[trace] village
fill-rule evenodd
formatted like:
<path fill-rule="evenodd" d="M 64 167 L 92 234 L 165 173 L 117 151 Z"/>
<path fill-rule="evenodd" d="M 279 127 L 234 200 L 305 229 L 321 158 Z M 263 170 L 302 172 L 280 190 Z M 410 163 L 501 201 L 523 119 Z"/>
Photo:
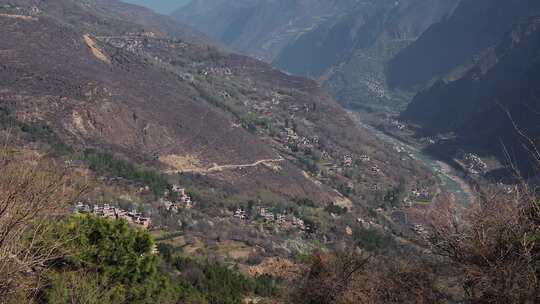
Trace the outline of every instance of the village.
<path fill-rule="evenodd" d="M 458 158 L 460 158 L 460 162 L 462 163 L 464 167 L 470 174 L 477 175 L 484 173 L 488 167 L 486 163 L 481 159 L 481 157 L 475 154 L 471 153 L 465 153 Z"/>
<path fill-rule="evenodd" d="M 74 209 L 74 213 L 85 214 L 91 214 L 100 217 L 108 218 L 118 220 L 122 219 L 127 221 L 130 224 L 140 227 L 144 229 L 149 229 L 151 226 L 151 218 L 143 216 L 143 214 L 135 210 L 129 211 L 116 207 L 106 203 L 102 205 L 94 204 L 89 204 L 81 202 L 77 202 Z"/>
<path fill-rule="evenodd" d="M 195 204 L 192 199 L 190 195 L 187 193 L 185 189 L 178 185 L 172 185 L 171 190 L 166 190 L 164 193 L 163 198 L 160 199 L 160 203 L 163 205 L 166 210 L 173 213 L 177 213 L 183 209 L 189 209 L 193 208 Z"/>
<path fill-rule="evenodd" d="M 342 175 L 349 169 L 360 165 L 366 166 L 365 170 L 373 175 L 382 176 L 386 175 L 381 166 L 366 154 L 356 155 L 348 154 L 335 149 L 331 143 L 327 144 L 323 142 L 319 136 L 309 134 L 309 129 L 297 124 L 304 116 L 317 108 L 315 103 L 299 103 L 288 102 L 292 96 L 286 92 L 270 90 L 264 92 L 264 97 L 252 100 L 248 97 L 239 101 L 249 110 L 247 118 L 254 125 L 263 127 L 257 128 L 257 132 L 268 133 L 275 143 L 280 144 L 281 148 L 286 149 L 294 153 L 304 152 L 304 164 L 307 172 L 313 173 L 315 177 L 320 177 L 319 173 L 324 168 L 328 169 L 326 173 Z M 199 74 L 203 76 L 214 76 L 218 78 L 236 77 L 233 68 L 223 66 L 207 66 L 199 68 Z M 229 87 L 220 87 L 216 93 L 220 96 L 224 103 L 232 103 L 235 99 Z M 245 126 L 242 122 L 238 122 L 232 125 L 236 127 Z M 249 83 L 251 79 L 245 80 Z"/>
<path fill-rule="evenodd" d="M 232 216 L 237 219 L 250 223 L 254 223 L 258 221 L 262 221 L 263 223 L 271 225 L 281 230 L 286 231 L 297 230 L 303 232 L 311 232 L 312 228 L 308 225 L 301 219 L 292 214 L 276 212 L 264 207 L 255 207 L 256 213 L 251 215 L 250 216 L 250 212 L 248 212 L 242 208 L 237 208 L 234 212 Z"/>
<path fill-rule="evenodd" d="M 128 211 L 107 203 L 100 204 L 77 202 L 74 207 L 74 213 L 85 214 L 91 214 L 96 216 L 119 220 L 121 219 L 125 220 L 130 224 L 146 229 L 150 229 L 152 227 L 152 223 L 150 217 L 146 217 L 141 213 L 136 210 Z M 166 190 L 159 202 L 169 212 L 177 213 L 181 210 L 186 209 L 191 209 L 195 204 L 189 194 L 187 194 L 186 190 L 178 185 L 173 185 L 170 190 Z"/>

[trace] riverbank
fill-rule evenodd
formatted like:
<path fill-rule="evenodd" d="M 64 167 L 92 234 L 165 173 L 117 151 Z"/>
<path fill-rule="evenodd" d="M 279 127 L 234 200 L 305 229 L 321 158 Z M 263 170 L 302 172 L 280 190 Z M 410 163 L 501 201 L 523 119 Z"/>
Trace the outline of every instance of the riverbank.
<path fill-rule="evenodd" d="M 443 162 L 444 161 L 437 161 L 441 169 L 441 172 L 447 176 L 459 185 L 462 190 L 467 196 L 469 201 L 473 199 L 474 197 L 473 191 L 472 188 L 463 178 L 453 175 L 452 172 L 453 169 L 448 164 Z"/>
<path fill-rule="evenodd" d="M 415 147 L 410 140 L 406 141 L 378 129 L 371 125 L 364 123 L 360 118 L 358 114 L 350 112 L 350 114 L 360 127 L 366 129 L 384 143 L 394 146 L 398 146 L 411 157 L 417 161 L 428 167 L 439 180 L 439 186 L 445 191 L 453 195 L 456 201 L 465 204 L 471 201 L 474 197 L 472 188 L 460 172 L 451 165 L 447 163 L 445 159 L 440 158 L 433 154 L 425 152 L 421 147 Z"/>

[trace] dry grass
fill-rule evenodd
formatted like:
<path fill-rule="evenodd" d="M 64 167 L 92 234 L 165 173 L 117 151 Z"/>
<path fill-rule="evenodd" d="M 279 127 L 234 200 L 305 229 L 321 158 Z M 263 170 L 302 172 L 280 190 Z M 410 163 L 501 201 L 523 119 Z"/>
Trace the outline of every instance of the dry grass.
<path fill-rule="evenodd" d="M 272 257 L 270 258 L 265 258 L 260 264 L 253 266 L 246 267 L 246 268 L 243 272 L 248 275 L 252 277 L 257 277 L 263 275 L 268 275 L 279 278 L 283 278 L 289 280 L 298 278 L 303 269 L 302 268 L 303 266 L 295 263 L 288 259 L 281 258 L 277 257 Z"/>
<path fill-rule="evenodd" d="M 252 254 L 254 249 L 242 242 L 227 240 L 228 241 L 219 242 L 216 246 L 213 251 L 217 253 L 220 256 L 228 257 L 234 260 L 246 259 Z"/>
<path fill-rule="evenodd" d="M 335 205 L 344 208 L 348 208 L 346 209 L 351 210 L 353 206 L 353 202 L 349 199 L 343 196 L 337 196 L 336 198 L 335 196 L 334 203 Z"/>
<path fill-rule="evenodd" d="M 182 156 L 182 155 L 171 154 L 169 155 L 159 156 L 159 161 L 168 166 L 174 169 L 175 172 L 202 172 L 206 171 L 202 166 L 200 160 L 196 156 L 192 155 L 186 155 Z"/>

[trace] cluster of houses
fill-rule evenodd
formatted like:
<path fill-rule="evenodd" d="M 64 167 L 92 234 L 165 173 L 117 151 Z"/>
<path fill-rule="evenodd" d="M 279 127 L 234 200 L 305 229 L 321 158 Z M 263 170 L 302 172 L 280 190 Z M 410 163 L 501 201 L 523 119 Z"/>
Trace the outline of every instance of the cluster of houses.
<path fill-rule="evenodd" d="M 355 159 L 352 155 L 348 154 L 347 154 L 342 157 L 341 162 L 341 167 L 346 168 L 350 168 L 354 166 L 356 162 L 366 163 L 371 161 L 370 157 L 368 155 L 364 154 L 360 155 L 359 157 Z M 379 173 L 380 169 L 375 165 L 371 167 L 371 171 Z M 326 151 L 326 158 L 324 154 L 323 155 L 323 159 L 330 158 L 331 158 Z M 338 168 L 339 166 L 334 164 L 333 168 Z"/>
<path fill-rule="evenodd" d="M 433 196 L 429 190 L 416 188 L 416 189 L 411 190 L 411 194 L 405 197 L 402 201 L 403 206 L 406 208 L 411 208 L 413 205 L 415 201 L 420 201 L 427 202 L 432 201 L 433 197 Z"/>
<path fill-rule="evenodd" d="M 254 103 L 250 104 L 252 109 L 257 113 L 267 118 L 269 118 L 271 117 L 273 113 L 272 109 L 273 107 L 270 103 L 270 101 L 264 101 L 260 103 Z M 248 104 L 246 101 L 244 104 Z"/>
<path fill-rule="evenodd" d="M 266 98 L 269 98 L 263 101 L 259 100 L 255 102 L 248 100 L 243 101 L 244 106 L 249 107 L 250 109 L 258 114 L 265 116 L 266 118 L 270 118 L 273 114 L 273 108 L 281 103 L 281 96 L 277 93 L 273 92 Z"/>
<path fill-rule="evenodd" d="M 22 16 L 34 17 L 38 16 L 41 12 L 41 11 L 38 7 L 34 5 L 27 7 L 22 7 L 16 6 L 9 4 L 0 4 L 0 13 L 14 14 Z"/>
<path fill-rule="evenodd" d="M 208 67 L 210 68 L 206 68 L 200 71 L 200 74 L 204 76 L 214 75 L 215 76 L 229 76 L 233 75 L 233 72 L 231 68 L 225 67 Z"/>
<path fill-rule="evenodd" d="M 287 144 L 291 144 L 296 146 L 300 149 L 311 149 L 319 144 L 319 137 L 317 136 L 310 137 L 298 135 L 292 128 L 284 128 L 280 134 L 280 141 Z"/>
<path fill-rule="evenodd" d="M 145 45 L 148 46 L 158 46 L 166 48 L 170 46 L 169 40 L 165 39 L 159 39 L 157 34 L 155 32 L 147 31 L 142 31 L 140 32 L 134 32 L 119 36 L 96 36 L 95 38 L 108 43 L 118 48 L 120 48 L 133 53 L 140 53 Z M 159 58 L 155 57 L 154 60 L 161 61 Z"/>
<path fill-rule="evenodd" d="M 271 104 L 274 105 L 278 105 L 280 104 L 283 97 L 282 96 L 282 95 L 276 92 L 272 92 L 271 95 Z"/>
<path fill-rule="evenodd" d="M 398 153 L 407 153 L 407 151 L 405 147 L 400 145 L 394 145 L 394 150 Z"/>
<path fill-rule="evenodd" d="M 303 220 L 291 214 L 276 213 L 267 208 L 263 207 L 256 207 L 256 214 L 253 220 L 258 219 L 262 219 L 265 223 L 274 225 L 278 227 L 283 230 L 292 230 L 296 229 L 304 232 L 308 232 L 312 230 Z M 248 221 L 251 219 L 245 210 L 241 208 L 237 208 L 233 213 L 233 217 L 241 220 Z"/>
<path fill-rule="evenodd" d="M 346 155 L 343 157 L 342 164 L 345 167 L 349 167 L 349 168 L 353 166 L 353 159 L 352 155 Z"/>
<path fill-rule="evenodd" d="M 427 189 L 423 189 L 417 188 L 412 190 L 411 189 L 411 194 L 414 199 L 422 201 L 431 201 L 433 197 L 433 196 L 429 190 Z"/>
<path fill-rule="evenodd" d="M 172 185 L 171 191 L 167 190 L 165 191 L 164 196 L 168 199 L 161 199 L 161 203 L 162 202 L 166 210 L 171 212 L 178 213 L 182 209 L 191 209 L 195 204 L 190 196 L 185 189 L 178 185 Z"/>
<path fill-rule="evenodd" d="M 464 163 L 465 167 L 469 173 L 477 175 L 478 174 L 482 173 L 486 170 L 488 166 L 487 165 L 479 156 L 472 153 L 466 153 L 462 158 L 462 162 Z"/>
<path fill-rule="evenodd" d="M 365 154 L 362 154 L 359 158 L 360 161 L 363 162 L 369 162 L 371 160 L 369 156 Z"/>
<path fill-rule="evenodd" d="M 397 120 L 391 120 L 390 124 L 394 127 L 398 129 L 399 130 L 404 130 L 406 127 L 406 125 L 401 122 Z"/>
<path fill-rule="evenodd" d="M 151 219 L 142 215 L 143 214 L 135 210 L 131 211 L 127 211 L 107 204 L 99 205 L 95 204 L 91 206 L 82 202 L 78 202 L 75 206 L 74 212 L 77 213 L 87 214 L 91 214 L 102 217 L 114 219 L 124 219 L 129 223 L 147 229 L 151 226 Z"/>
<path fill-rule="evenodd" d="M 373 165 L 370 169 L 370 171 L 377 174 L 381 173 L 381 169 L 376 165 Z"/>
<path fill-rule="evenodd" d="M 366 220 L 361 218 L 357 218 L 357 221 L 363 229 L 383 231 L 389 231 L 389 229 L 388 227 L 375 222 L 371 220 Z M 384 212 L 385 211 L 381 208 L 377 208 L 376 211 L 380 213 Z"/>
<path fill-rule="evenodd" d="M 369 90 L 379 98 L 385 98 L 385 97 L 389 98 L 385 88 L 383 84 L 377 79 L 375 77 L 369 76 L 368 77 L 368 78 L 364 80 L 364 83 Z"/>
<path fill-rule="evenodd" d="M 363 154 L 356 158 L 349 154 L 345 154 L 347 155 L 342 156 L 338 163 L 331 163 L 326 165 L 330 170 L 339 173 L 343 173 L 344 169 L 351 168 L 360 163 L 368 163 L 372 160 L 367 154 Z M 377 165 L 374 164 L 368 167 L 368 169 L 371 172 L 375 174 L 381 174 L 382 171 Z M 322 155 L 322 159 L 331 160 L 332 158 L 327 152 L 323 151 Z"/>

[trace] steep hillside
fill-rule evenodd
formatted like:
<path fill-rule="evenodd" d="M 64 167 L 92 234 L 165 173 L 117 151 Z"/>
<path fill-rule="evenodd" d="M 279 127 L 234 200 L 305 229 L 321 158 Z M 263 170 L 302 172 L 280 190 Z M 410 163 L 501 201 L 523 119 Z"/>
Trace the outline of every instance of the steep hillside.
<path fill-rule="evenodd" d="M 424 132 L 430 135 L 448 132 L 455 132 L 460 142 L 482 149 L 488 153 L 496 154 L 504 158 L 508 156 L 524 165 L 529 161 L 520 143 L 525 139 L 518 134 L 515 125 L 534 140 L 540 136 L 537 124 L 540 92 L 538 84 L 540 80 L 540 19 L 536 16 L 519 21 L 497 46 L 489 50 L 463 78 L 452 82 L 438 82 L 431 88 L 415 97 L 408 109 L 402 116 L 421 125 Z M 504 155 L 504 149 L 508 149 L 509 155 Z"/>
<path fill-rule="evenodd" d="M 361 6 L 348 17 L 358 22 L 356 26 L 351 27 L 352 34 L 341 33 L 341 37 L 355 37 L 349 54 L 326 68 L 321 80 L 330 93 L 343 105 L 350 108 L 363 109 L 374 109 L 393 112 L 400 109 L 406 102 L 410 101 L 410 94 L 389 87 L 385 72 L 389 62 L 403 49 L 413 42 L 430 26 L 442 19 L 453 10 L 459 1 L 438 0 L 430 1 L 422 1 L 410 0 L 397 2 L 393 1 L 385 2 L 378 1 L 371 6 L 376 6 L 369 15 L 364 18 L 357 18 L 370 11 Z M 296 59 L 302 62 L 301 58 Z"/>
<path fill-rule="evenodd" d="M 78 155 L 100 174 L 104 172 L 121 181 L 134 176 L 136 183 L 144 192 L 145 180 L 162 185 L 163 181 L 128 164 L 135 164 L 157 170 L 173 183 L 180 182 L 191 189 L 199 202 L 195 215 L 205 221 L 167 215 L 168 225 L 186 227 L 200 232 L 218 221 L 224 225 L 234 218 L 228 212 L 248 203 L 285 210 L 293 210 L 308 221 L 314 222 L 326 240 L 347 238 L 345 226 L 358 225 L 357 217 L 376 217 L 371 208 L 401 203 L 384 195 L 400 185 L 403 192 L 420 185 L 436 192 L 433 180 L 413 159 L 377 142 L 367 131 L 359 127 L 314 81 L 286 75 L 259 61 L 243 56 L 226 53 L 204 43 L 170 37 L 160 24 L 164 19 L 116 2 L 100 1 L 82 3 L 69 0 L 38 2 L 22 1 L 1 7 L 0 24 L 3 30 L 0 45 L 0 90 L 2 127 L 18 127 L 29 146 L 45 145 L 58 150 L 61 158 L 69 163 L 78 163 Z M 151 214 L 158 215 L 159 203 L 152 199 L 143 203 Z M 246 231 L 252 226 L 248 223 L 226 229 Z M 344 211 L 347 216 L 336 220 L 332 215 Z M 271 237 L 265 233 L 258 243 Z M 380 221 L 388 223 L 388 218 L 380 217 Z M 116 13 L 121 4 L 123 13 Z"/>
<path fill-rule="evenodd" d="M 417 1 L 373 1 L 366 1 L 355 4 L 342 14 L 329 19 L 316 28 L 300 36 L 283 50 L 275 61 L 276 65 L 298 75 L 309 75 L 317 77 L 333 66 L 348 60 L 354 52 L 370 48 L 379 42 L 381 43 L 399 40 L 402 44 L 408 41 L 412 41 L 434 22 L 450 10 L 454 1 L 432 1 L 428 3 Z"/>
<path fill-rule="evenodd" d="M 169 14 L 183 6 L 188 4 L 191 0 L 125 0 L 124 2 L 130 3 L 150 8 L 157 12 L 161 14 Z"/>
<path fill-rule="evenodd" d="M 432 24 L 439 21 L 452 11 L 459 1 L 449 0 L 439 0 L 423 1 L 415 0 L 393 1 L 291 1 L 245 0 L 232 3 L 225 1 L 193 1 L 191 5 L 177 12 L 174 17 L 181 21 L 191 25 L 241 52 L 259 57 L 290 73 L 320 80 L 324 85 L 341 104 L 350 107 L 362 107 L 367 105 L 371 107 L 389 106 L 396 109 L 396 103 L 409 101 L 409 96 L 389 89 L 386 82 L 384 71 L 388 62 L 402 49 L 410 44 Z"/>
<path fill-rule="evenodd" d="M 272 61 L 286 45 L 300 35 L 309 31 L 324 22 L 344 12 L 356 2 L 356 0 L 292 0 L 247 0 L 235 1 L 195 0 L 172 15 L 181 22 L 188 24 L 206 33 L 236 50 L 262 59 L 266 61 Z"/>
<path fill-rule="evenodd" d="M 387 75 L 389 83 L 392 87 L 402 87 L 421 86 L 432 80 L 448 75 L 451 80 L 457 78 L 491 47 L 495 46 L 519 19 L 537 14 L 540 10 L 540 2 L 532 0 L 494 1 L 490 0 L 466 0 L 461 3 L 450 18 L 434 25 L 428 30 L 413 44 L 401 52 L 391 62 L 388 68 Z"/>

